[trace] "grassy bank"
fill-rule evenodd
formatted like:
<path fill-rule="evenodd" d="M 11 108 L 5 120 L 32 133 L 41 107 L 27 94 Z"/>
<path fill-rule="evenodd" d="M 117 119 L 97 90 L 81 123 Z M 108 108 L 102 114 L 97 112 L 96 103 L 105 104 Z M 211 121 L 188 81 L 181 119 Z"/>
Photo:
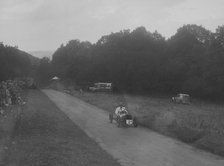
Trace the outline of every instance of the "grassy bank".
<path fill-rule="evenodd" d="M 25 105 L 11 105 L 8 107 L 1 108 L 0 115 L 0 165 L 2 165 L 2 162 L 4 158 L 5 157 L 10 145 L 11 144 L 13 143 L 12 138 L 13 133 L 17 122 L 20 117 L 20 115 Z M 23 91 L 21 95 L 22 99 L 26 99 L 27 92 L 25 91 Z"/>
<path fill-rule="evenodd" d="M 137 116 L 140 124 L 165 135 L 175 138 L 199 148 L 204 149 L 216 154 L 224 156 L 224 105 L 201 102 L 196 101 L 190 105 L 186 105 L 178 104 L 171 103 L 169 98 L 154 97 L 146 96 L 135 96 L 123 94 L 92 93 L 85 92 L 81 93 L 77 91 L 71 91 L 73 95 L 99 107 L 109 111 L 114 111 L 119 101 L 123 101 L 126 105 L 129 111 L 136 116 Z"/>
<path fill-rule="evenodd" d="M 96 142 L 91 139 L 80 129 L 62 112 L 43 94 L 40 91 L 34 90 L 29 92 L 27 97 L 28 101 L 26 105 L 17 119 L 16 124 L 12 133 L 10 142 L 7 147 L 8 149 L 4 151 L 4 157 L 2 160 L 0 165 L 32 166 L 71 166 L 75 165 L 80 166 L 84 166 L 88 165 L 95 166 L 115 166 L 120 164 L 98 146 Z"/>

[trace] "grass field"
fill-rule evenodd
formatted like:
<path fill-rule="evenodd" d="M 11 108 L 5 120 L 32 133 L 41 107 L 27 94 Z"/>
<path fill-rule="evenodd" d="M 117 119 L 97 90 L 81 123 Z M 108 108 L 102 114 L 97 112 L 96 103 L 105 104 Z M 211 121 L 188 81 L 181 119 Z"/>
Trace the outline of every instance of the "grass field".
<path fill-rule="evenodd" d="M 171 103 L 169 98 L 164 97 L 137 96 L 122 94 L 92 93 L 85 92 L 81 94 L 80 92 L 76 91 L 72 91 L 72 95 L 82 99 L 92 104 L 109 111 L 114 111 L 118 103 L 121 101 L 126 104 L 129 111 L 137 117 L 140 124 L 156 131 L 165 135 L 175 138 L 199 148 L 207 150 L 216 154 L 224 156 L 224 105 L 218 104 L 214 104 L 206 102 L 200 101 L 194 101 L 191 105 L 186 105 Z"/>
<path fill-rule="evenodd" d="M 91 139 L 80 129 L 62 112 L 43 94 L 40 91 L 34 90 L 29 92 L 27 97 L 28 101 L 26 105 L 20 110 L 19 114 L 8 114 L 8 119 L 1 123 L 9 126 L 1 127 L 0 128 L 3 132 L 4 129 L 3 135 L 1 131 L 0 143 L 3 148 L 1 152 L 0 165 L 3 166 L 72 166 L 85 166 L 89 165 L 94 166 L 116 166 L 120 165 L 119 163 L 98 146 L 96 142 Z"/>

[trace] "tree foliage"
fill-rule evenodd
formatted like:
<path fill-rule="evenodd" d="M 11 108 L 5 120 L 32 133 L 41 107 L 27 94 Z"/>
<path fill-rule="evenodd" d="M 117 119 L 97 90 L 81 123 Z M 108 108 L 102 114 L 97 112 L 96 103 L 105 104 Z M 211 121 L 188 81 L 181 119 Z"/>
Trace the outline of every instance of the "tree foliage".
<path fill-rule="evenodd" d="M 219 26 L 214 34 L 200 25 L 184 25 L 177 30 L 176 34 L 167 40 L 160 34 L 156 31 L 152 33 L 148 31 L 143 27 L 139 27 L 132 31 L 128 30 L 122 30 L 122 31 L 103 36 L 94 44 L 87 42 L 83 42 L 76 40 L 69 41 L 65 46 L 63 45 L 55 51 L 51 64 L 52 66 L 52 72 L 60 77 L 74 80 L 78 84 L 98 82 L 99 81 L 112 82 L 116 85 L 118 89 L 129 92 L 160 93 L 175 93 L 182 92 L 189 93 L 196 96 L 205 97 L 224 98 L 224 26 Z"/>
<path fill-rule="evenodd" d="M 34 74 L 34 67 L 31 62 L 30 59 L 30 55 L 20 50 L 16 47 L 7 46 L 2 43 L 0 43 L 0 81 L 6 80 L 8 79 L 12 79 L 16 77 L 26 77 L 31 75 Z"/>

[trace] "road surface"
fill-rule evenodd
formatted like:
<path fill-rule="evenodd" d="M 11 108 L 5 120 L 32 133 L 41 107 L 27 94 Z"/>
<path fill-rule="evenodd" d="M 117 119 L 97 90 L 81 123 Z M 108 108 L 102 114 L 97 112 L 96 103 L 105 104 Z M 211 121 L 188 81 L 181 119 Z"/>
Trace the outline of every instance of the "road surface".
<path fill-rule="evenodd" d="M 224 166 L 224 159 L 218 156 L 199 150 L 188 145 L 173 139 L 156 133 L 148 129 L 142 127 L 134 128 L 117 128 L 115 123 L 111 124 L 108 118 L 108 112 L 105 111 L 67 94 L 52 90 L 43 90 L 44 93 L 73 121 L 92 138 L 98 142 L 101 147 L 109 153 L 115 158 L 124 166 Z"/>

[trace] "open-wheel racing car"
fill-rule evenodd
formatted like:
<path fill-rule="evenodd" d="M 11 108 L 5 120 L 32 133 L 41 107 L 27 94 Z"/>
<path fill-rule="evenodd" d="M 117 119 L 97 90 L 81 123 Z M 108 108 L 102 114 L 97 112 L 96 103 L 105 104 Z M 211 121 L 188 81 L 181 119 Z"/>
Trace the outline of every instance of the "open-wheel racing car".
<path fill-rule="evenodd" d="M 131 126 L 136 127 L 138 126 L 137 119 L 136 117 L 132 116 L 129 112 L 125 111 L 120 111 L 122 112 L 118 115 L 114 112 L 109 114 L 109 119 L 110 123 L 112 123 L 114 119 L 117 123 L 117 127 Z"/>

